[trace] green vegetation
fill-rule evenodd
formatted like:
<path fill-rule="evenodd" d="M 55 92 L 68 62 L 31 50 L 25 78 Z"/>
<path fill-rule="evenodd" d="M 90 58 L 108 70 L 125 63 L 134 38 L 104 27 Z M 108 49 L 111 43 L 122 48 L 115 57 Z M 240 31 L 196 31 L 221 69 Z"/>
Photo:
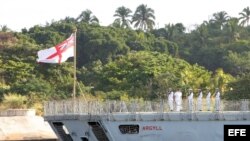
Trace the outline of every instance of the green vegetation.
<path fill-rule="evenodd" d="M 190 32 L 186 32 L 182 23 L 172 24 L 167 24 L 162 28 L 154 29 L 154 10 L 144 5 L 140 5 L 135 11 L 134 15 L 131 15 L 132 11 L 124 7 L 120 7 L 115 11 L 114 18 L 114 23 L 106 27 L 100 26 L 97 17 L 93 16 L 90 10 L 83 11 L 76 19 L 70 17 L 50 23 L 45 26 L 35 26 L 29 29 L 23 29 L 22 32 L 13 32 L 6 26 L 2 26 L 0 32 L 0 99 L 3 105 L 15 108 L 20 108 L 34 106 L 41 109 L 41 102 L 45 100 L 53 100 L 70 98 L 72 94 L 73 74 L 73 59 L 61 64 L 40 64 L 36 63 L 37 51 L 43 49 L 51 47 L 64 40 L 70 35 L 75 27 L 77 27 L 77 77 L 78 81 L 77 96 L 89 95 L 104 99 L 124 99 L 135 98 L 151 100 L 159 98 L 163 96 L 168 88 L 176 89 L 181 88 L 185 95 L 189 88 L 197 89 L 198 88 L 215 90 L 218 86 L 224 94 L 223 98 L 234 99 L 239 99 L 250 98 L 250 91 L 249 87 L 250 81 L 250 36 L 249 15 L 249 7 L 246 8 L 239 14 L 241 18 L 231 17 L 224 11 L 215 13 L 210 21 L 205 21 Z M 137 30 L 132 29 L 132 25 L 139 29 Z"/>
<path fill-rule="evenodd" d="M 7 94 L 9 95 L 4 95 L 3 104 L 5 106 L 0 108 L 9 108 L 13 109 L 18 108 L 26 108 L 26 105 L 27 97 L 16 94 Z"/>
<path fill-rule="evenodd" d="M 121 7 L 119 7 L 115 12 L 114 17 L 119 17 L 117 18 L 116 18 L 114 22 L 114 26 L 124 28 L 130 28 L 131 20 L 127 18 L 131 17 L 130 13 L 132 13 L 132 11 L 130 9 L 126 8 L 123 6 Z"/>

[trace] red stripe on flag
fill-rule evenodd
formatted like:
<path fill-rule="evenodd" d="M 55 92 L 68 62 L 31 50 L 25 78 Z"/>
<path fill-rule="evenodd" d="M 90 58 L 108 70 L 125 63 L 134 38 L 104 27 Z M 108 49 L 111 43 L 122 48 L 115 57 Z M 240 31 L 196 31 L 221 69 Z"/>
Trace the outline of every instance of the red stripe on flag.
<path fill-rule="evenodd" d="M 72 48 L 74 44 L 69 42 L 72 41 L 73 43 L 74 39 L 74 36 L 71 36 L 71 37 L 67 39 L 61 43 L 55 46 L 56 52 L 53 54 L 47 57 L 46 59 L 51 59 L 57 56 L 59 57 L 59 62 L 57 63 L 61 63 L 62 55 L 62 53 L 69 49 L 71 46 Z M 67 47 L 64 47 L 65 46 Z"/>

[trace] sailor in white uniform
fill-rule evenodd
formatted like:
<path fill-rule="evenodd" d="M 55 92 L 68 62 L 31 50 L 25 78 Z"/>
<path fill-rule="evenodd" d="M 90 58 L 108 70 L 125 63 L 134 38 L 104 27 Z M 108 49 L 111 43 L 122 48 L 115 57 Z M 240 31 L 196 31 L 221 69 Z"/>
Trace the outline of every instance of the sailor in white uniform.
<path fill-rule="evenodd" d="M 211 100 L 210 96 L 211 98 L 211 94 L 209 90 L 206 97 L 207 110 L 210 111 L 210 106 Z"/>
<path fill-rule="evenodd" d="M 197 100 L 197 109 L 198 111 L 202 111 L 202 102 L 203 94 L 201 89 L 199 89 L 199 94 Z"/>
<path fill-rule="evenodd" d="M 168 93 L 168 103 L 170 111 L 173 111 L 174 107 L 174 92 L 170 89 Z"/>
<path fill-rule="evenodd" d="M 128 112 L 127 109 L 127 107 L 124 101 L 121 101 L 120 104 L 120 112 Z"/>
<path fill-rule="evenodd" d="M 219 111 L 220 109 L 220 93 L 218 88 L 216 89 L 215 100 L 215 107 L 216 111 Z"/>
<path fill-rule="evenodd" d="M 179 90 L 177 90 L 174 94 L 176 105 L 176 111 L 181 111 L 182 109 L 182 92 Z"/>
<path fill-rule="evenodd" d="M 188 107 L 189 111 L 193 111 L 193 93 L 192 89 L 189 90 L 188 101 Z"/>

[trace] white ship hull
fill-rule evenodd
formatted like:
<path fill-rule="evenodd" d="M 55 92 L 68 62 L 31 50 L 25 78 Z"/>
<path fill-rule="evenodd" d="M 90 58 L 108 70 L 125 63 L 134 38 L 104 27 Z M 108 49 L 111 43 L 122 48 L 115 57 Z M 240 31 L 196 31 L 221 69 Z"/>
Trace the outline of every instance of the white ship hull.
<path fill-rule="evenodd" d="M 51 111 L 47 111 L 45 118 L 50 124 L 53 129 L 58 136 L 60 140 L 67 141 L 73 140 L 74 141 L 224 141 L 224 125 L 250 125 L 250 113 L 248 110 L 244 111 L 215 111 L 199 112 L 195 111 L 183 112 L 166 112 L 162 111 L 154 112 L 115 112 L 101 113 L 104 111 L 99 111 L 99 114 L 91 105 L 92 112 L 80 112 L 80 107 L 85 107 L 78 104 L 77 108 L 73 111 L 69 112 L 64 104 L 64 111 L 51 113 Z M 74 105 L 77 105 L 75 102 Z"/>

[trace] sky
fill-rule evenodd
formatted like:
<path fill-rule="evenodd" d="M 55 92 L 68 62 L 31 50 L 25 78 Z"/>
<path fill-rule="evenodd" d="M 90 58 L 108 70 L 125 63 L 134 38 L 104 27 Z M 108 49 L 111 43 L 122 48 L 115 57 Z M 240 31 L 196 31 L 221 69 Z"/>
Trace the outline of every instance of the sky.
<path fill-rule="evenodd" d="M 24 28 L 30 29 L 29 28 L 35 25 L 40 25 L 42 26 L 54 20 L 55 21 L 62 19 L 68 16 L 75 18 L 79 16 L 81 12 L 87 9 L 91 10 L 95 16 L 99 19 L 101 25 L 105 26 L 109 25 L 114 21 L 115 17 L 113 17 L 116 9 L 121 6 L 124 6 L 132 10 L 133 13 L 139 5 L 144 4 L 151 8 L 155 11 L 155 20 L 156 28 L 162 27 L 166 24 L 171 23 L 183 23 L 186 28 L 191 29 L 197 25 L 202 23 L 203 21 L 211 19 L 214 12 L 226 11 L 230 17 L 239 17 L 239 13 L 248 6 L 250 7 L 250 0 L 1 0 L 0 16 L 0 24 L 1 26 L 5 25 L 12 30 L 16 31 L 20 31 Z"/>

